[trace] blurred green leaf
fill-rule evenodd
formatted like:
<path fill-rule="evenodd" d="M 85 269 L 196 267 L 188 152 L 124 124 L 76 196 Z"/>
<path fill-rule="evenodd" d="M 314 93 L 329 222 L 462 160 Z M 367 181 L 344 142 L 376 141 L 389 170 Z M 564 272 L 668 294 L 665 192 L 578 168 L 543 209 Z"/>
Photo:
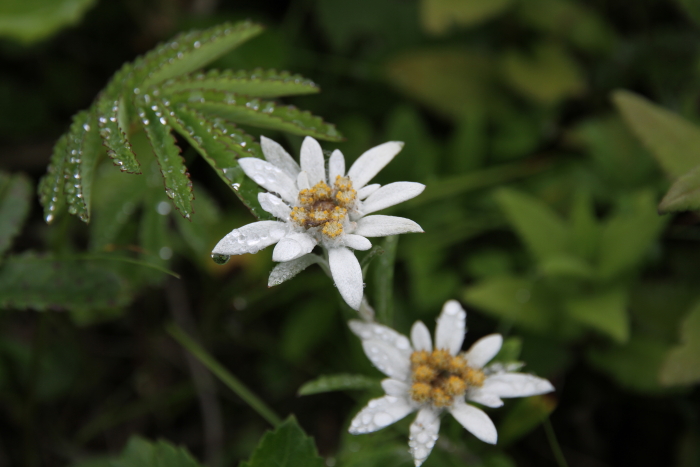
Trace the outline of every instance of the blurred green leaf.
<path fill-rule="evenodd" d="M 362 375 L 348 374 L 335 374 L 333 375 L 324 375 L 317 378 L 302 385 L 297 392 L 298 396 L 303 396 L 327 392 L 349 390 L 372 389 L 380 388 L 380 384 L 379 380 Z"/>
<path fill-rule="evenodd" d="M 284 357 L 294 362 L 302 361 L 316 346 L 327 338 L 334 321 L 335 316 L 323 301 L 305 302 L 304 307 L 296 307 L 286 318 L 283 328 L 280 346 Z"/>
<path fill-rule="evenodd" d="M 385 238 L 382 243 L 384 253 L 378 257 L 375 262 L 374 275 L 375 294 L 376 298 L 374 305 L 376 316 L 378 322 L 388 326 L 393 326 L 393 299 L 394 277 L 394 271 L 398 241 L 398 236 L 394 235 Z"/>
<path fill-rule="evenodd" d="M 95 4 L 97 0 L 3 0 L 0 4 L 0 36 L 10 37 L 25 43 L 29 43 L 41 40 L 53 34 L 64 27 L 77 24 L 82 18 L 86 11 Z"/>
<path fill-rule="evenodd" d="M 539 262 L 538 267 L 539 272 L 546 276 L 555 277 L 567 277 L 579 279 L 591 279 L 595 277 L 595 270 L 589 264 L 574 256 L 566 255 L 560 255 L 558 256 L 553 256 Z"/>
<path fill-rule="evenodd" d="M 453 25 L 462 26 L 473 26 L 488 20 L 500 14 L 513 4 L 515 0 L 421 0 L 421 18 L 424 29 L 431 34 L 440 35 L 446 33 Z"/>
<path fill-rule="evenodd" d="M 700 209 L 700 166 L 697 166 L 689 172 L 679 177 L 672 185 L 661 201 L 658 207 L 660 213 L 665 214 L 670 212 Z"/>
<path fill-rule="evenodd" d="M 680 344 L 670 349 L 666 355 L 660 370 L 659 377 L 662 384 L 666 386 L 679 385 L 687 385 L 697 383 L 700 379 L 700 302 L 692 308 L 681 324 L 680 329 Z"/>
<path fill-rule="evenodd" d="M 596 293 L 588 293 L 584 296 L 569 298 L 565 303 L 565 307 L 571 317 L 586 325 L 606 334 L 619 343 L 625 343 L 629 337 L 629 318 L 627 309 L 628 293 L 625 288 L 619 288 Z"/>
<path fill-rule="evenodd" d="M 119 458 L 113 460 L 111 465 L 114 467 L 201 467 L 201 464 L 195 460 L 187 450 L 181 447 L 177 447 L 166 441 L 151 442 L 137 436 L 132 436 L 124 450 Z"/>
<path fill-rule="evenodd" d="M 673 178 L 682 176 L 700 164 L 700 129 L 695 125 L 677 114 L 665 109 L 634 93 L 624 90 L 617 90 L 612 93 L 612 99 L 625 122 L 644 145 L 650 150 L 666 173 Z"/>
<path fill-rule="evenodd" d="M 543 261 L 556 257 L 566 255 L 569 244 L 569 228 L 556 213 L 544 203 L 538 199 L 524 193 L 510 189 L 500 189 L 495 196 L 498 203 L 522 240 L 537 259 Z"/>
<path fill-rule="evenodd" d="M 490 361 L 493 362 L 511 363 L 518 361 L 522 348 L 522 339 L 519 337 L 506 337 L 504 340 L 500 350 L 496 356 Z"/>
<path fill-rule="evenodd" d="M 580 68 L 576 62 L 559 43 L 543 43 L 536 46 L 531 55 L 513 50 L 507 53 L 501 58 L 501 69 L 508 84 L 524 96 L 542 104 L 549 105 L 555 104 L 563 99 L 581 95 L 586 87 Z"/>
<path fill-rule="evenodd" d="M 591 261 L 594 257 L 599 245 L 599 228 L 595 213 L 595 208 L 592 197 L 588 191 L 577 190 L 574 196 L 574 200 L 570 215 L 570 224 L 572 239 L 572 247 L 577 256 L 587 261 Z"/>
<path fill-rule="evenodd" d="M 10 175 L 0 171 L 0 256 L 4 254 L 10 247 L 14 238 L 19 234 L 23 227 L 30 209 L 30 204 L 33 193 L 31 182 L 26 176 L 22 174 Z"/>
<path fill-rule="evenodd" d="M 295 418 L 291 416 L 282 423 L 273 431 L 266 432 L 256 449 L 251 456 L 249 461 L 240 463 L 240 467 L 268 467 L 272 466 L 279 467 L 322 467 L 326 464 L 318 454 L 313 439 L 307 436 L 299 426 Z"/>
<path fill-rule="evenodd" d="M 686 15 L 698 25 L 700 25 L 700 5 L 694 0 L 676 0 L 676 4 L 686 13 Z"/>
<path fill-rule="evenodd" d="M 529 397 L 518 400 L 502 419 L 498 427 L 499 445 L 505 447 L 521 438 L 530 432 L 546 420 L 556 407 L 557 403 L 552 396 L 537 396 Z"/>

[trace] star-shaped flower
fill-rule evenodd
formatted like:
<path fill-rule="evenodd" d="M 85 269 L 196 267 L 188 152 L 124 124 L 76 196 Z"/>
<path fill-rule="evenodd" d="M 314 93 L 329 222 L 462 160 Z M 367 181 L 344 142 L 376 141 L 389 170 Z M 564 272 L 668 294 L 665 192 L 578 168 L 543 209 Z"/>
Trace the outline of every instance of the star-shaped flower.
<path fill-rule="evenodd" d="M 278 143 L 261 136 L 262 149 L 266 160 L 255 158 L 241 158 L 239 163 L 244 172 L 259 185 L 270 192 L 259 194 L 258 199 L 262 208 L 280 221 L 259 221 L 234 230 L 225 236 L 213 249 L 213 254 L 228 255 L 255 253 L 274 243 L 273 261 L 280 262 L 271 273 L 268 286 L 276 285 L 294 276 L 314 262 L 325 263 L 325 259 L 309 254 L 317 244 L 327 251 L 327 266 L 342 297 L 354 309 L 359 310 L 363 294 L 363 279 L 360 265 L 352 250 L 369 250 L 372 244 L 366 237 L 379 237 L 412 232 L 423 232 L 418 224 L 406 218 L 382 215 L 367 215 L 415 197 L 425 189 L 423 184 L 411 182 L 397 182 L 386 185 L 368 184 L 382 168 L 388 164 L 403 147 L 402 142 L 388 142 L 370 149 L 361 155 L 346 173 L 344 156 L 338 149 L 332 152 L 326 170 L 323 152 L 320 145 L 315 139 L 308 137 L 303 141 L 299 165 Z"/>
<path fill-rule="evenodd" d="M 403 418 L 414 411 L 419 411 L 410 428 L 409 447 L 416 466 L 420 466 L 429 455 L 438 438 L 441 412 L 447 411 L 465 428 L 482 441 L 492 444 L 497 442 L 497 431 L 492 421 L 484 411 L 465 402 L 470 401 L 489 407 L 499 407 L 503 405 L 501 398 L 523 397 L 547 393 L 555 390 L 549 381 L 532 375 L 514 372 L 520 365 L 505 365 L 498 363 L 485 366 L 500 350 L 503 340 L 501 335 L 493 334 L 480 339 L 466 352 L 460 353 L 466 329 L 466 313 L 456 300 L 447 301 L 437 321 L 434 348 L 427 327 L 419 320 L 412 326 L 410 339 L 383 325 L 355 320 L 349 323 L 351 330 L 361 338 L 364 351 L 375 366 L 389 377 L 381 382 L 386 396 L 369 401 L 351 422 L 349 432 L 355 434 L 374 432 Z"/>

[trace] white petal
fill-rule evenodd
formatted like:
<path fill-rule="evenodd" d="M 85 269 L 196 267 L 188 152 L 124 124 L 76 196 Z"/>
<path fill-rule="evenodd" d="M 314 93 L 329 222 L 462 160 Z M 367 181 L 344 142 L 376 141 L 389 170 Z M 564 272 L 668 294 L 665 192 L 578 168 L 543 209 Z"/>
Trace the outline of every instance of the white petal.
<path fill-rule="evenodd" d="M 262 135 L 260 139 L 262 150 L 266 160 L 284 171 L 291 179 L 295 179 L 300 170 L 299 166 L 289 153 L 278 143 Z"/>
<path fill-rule="evenodd" d="M 258 200 L 262 208 L 269 213 L 282 220 L 288 220 L 291 210 L 291 208 L 279 198 L 269 193 L 258 193 Z"/>
<path fill-rule="evenodd" d="M 480 390 L 491 393 L 503 398 L 524 397 L 548 393 L 554 391 L 554 388 L 550 382 L 545 379 L 528 374 L 520 373 L 505 373 L 492 375 L 486 378 Z"/>
<path fill-rule="evenodd" d="M 415 232 L 423 232 L 422 228 L 412 220 L 400 217 L 381 215 L 375 215 L 364 217 L 357 221 L 357 227 L 353 233 L 367 237 L 382 237 L 392 235 Z"/>
<path fill-rule="evenodd" d="M 307 172 L 303 171 L 298 174 L 297 179 L 297 187 L 299 191 L 311 188 L 308 177 Z"/>
<path fill-rule="evenodd" d="M 491 408 L 496 408 L 500 407 L 504 405 L 503 401 L 496 395 L 490 392 L 484 391 L 480 388 L 475 388 L 468 391 L 467 397 L 469 400 Z"/>
<path fill-rule="evenodd" d="M 302 143 L 300 157 L 301 169 L 307 173 L 310 185 L 313 186 L 322 181 L 325 181 L 325 171 L 323 151 L 319 143 L 314 138 L 307 136 Z"/>
<path fill-rule="evenodd" d="M 479 439 L 490 444 L 496 444 L 497 440 L 497 433 L 496 428 L 491 420 L 486 413 L 481 410 L 462 401 L 457 400 L 452 407 L 448 409 L 457 421 L 466 429 Z"/>
<path fill-rule="evenodd" d="M 416 197 L 425 190 L 425 185 L 413 182 L 396 182 L 383 186 L 370 195 L 364 202 L 361 209 L 362 213 L 367 214 L 378 211 Z"/>
<path fill-rule="evenodd" d="M 285 235 L 285 223 L 276 221 L 261 221 L 248 224 L 227 234 L 224 238 L 219 241 L 212 251 L 212 253 L 226 255 L 237 255 L 245 253 L 256 253 L 268 246 L 279 241 Z"/>
<path fill-rule="evenodd" d="M 337 149 L 333 151 L 329 160 L 328 166 L 329 184 L 332 185 L 335 183 L 336 177 L 339 176 L 343 177 L 345 174 L 345 160 L 343 155 L 340 150 Z"/>
<path fill-rule="evenodd" d="M 295 203 L 298 195 L 298 191 L 293 179 L 285 172 L 276 166 L 266 161 L 256 158 L 241 158 L 238 162 L 245 173 L 259 185 L 269 191 L 277 193 L 288 203 Z"/>
<path fill-rule="evenodd" d="M 357 197 L 360 201 L 365 199 L 380 188 L 382 186 L 379 184 L 372 184 L 364 187 L 357 191 Z"/>
<path fill-rule="evenodd" d="M 435 347 L 438 349 L 447 349 L 452 355 L 456 355 L 461 349 L 466 329 L 466 313 L 458 302 L 454 300 L 450 300 L 444 305 L 440 315 L 437 320 L 437 324 L 435 334 Z"/>
<path fill-rule="evenodd" d="M 414 459 L 415 466 L 418 467 L 427 459 L 438 438 L 440 423 L 439 413 L 431 408 L 427 407 L 420 410 L 416 418 L 410 427 L 410 438 L 409 445 L 411 454 Z"/>
<path fill-rule="evenodd" d="M 296 259 L 277 264 L 270 274 L 268 281 L 268 287 L 276 286 L 292 278 L 312 264 L 322 261 L 316 254 L 307 254 Z"/>
<path fill-rule="evenodd" d="M 390 378 L 388 378 L 381 381 L 382 387 L 387 395 L 390 395 L 400 397 L 407 397 L 410 388 L 408 384 L 398 380 Z"/>
<path fill-rule="evenodd" d="M 407 380 L 410 370 L 410 361 L 408 357 L 394 346 L 381 340 L 370 339 L 362 341 L 363 348 L 367 356 L 370 360 L 378 369 L 389 377 L 401 380 Z"/>
<path fill-rule="evenodd" d="M 410 342 L 407 337 L 401 334 L 389 327 L 371 322 L 356 320 L 350 320 L 348 324 L 351 330 L 359 337 L 363 340 L 380 340 L 389 344 L 396 348 L 408 359 L 413 351 Z"/>
<path fill-rule="evenodd" d="M 464 355 L 470 367 L 481 369 L 500 351 L 503 341 L 503 337 L 499 334 L 492 334 L 483 337 L 476 341 Z"/>
<path fill-rule="evenodd" d="M 355 250 L 365 251 L 370 249 L 372 245 L 370 241 L 366 238 L 362 236 L 353 234 L 347 234 L 343 236 L 343 241 L 346 247 L 351 248 Z"/>
<path fill-rule="evenodd" d="M 360 411 L 351 422 L 349 429 L 350 434 L 360 434 L 374 432 L 395 422 L 403 418 L 414 410 L 406 399 L 387 395 L 380 398 L 370 400 L 367 406 Z"/>
<path fill-rule="evenodd" d="M 359 262 L 352 251 L 343 247 L 331 248 L 327 251 L 329 255 L 328 259 L 332 277 L 339 292 L 348 305 L 357 311 L 360 306 L 363 294 L 363 282 L 362 271 Z"/>
<path fill-rule="evenodd" d="M 372 148 L 363 153 L 353 164 L 348 171 L 348 175 L 353 183 L 353 188 L 357 190 L 363 187 L 383 168 L 387 165 L 402 148 L 404 143 L 391 141 Z"/>
<path fill-rule="evenodd" d="M 283 262 L 292 260 L 298 258 L 311 252 L 317 243 L 315 239 L 309 235 L 304 233 L 295 233 L 286 236 L 280 240 L 273 251 L 272 259 L 276 262 Z"/>
<path fill-rule="evenodd" d="M 432 341 L 429 330 L 424 323 L 420 321 L 416 321 L 412 327 L 411 332 L 411 341 L 413 345 L 414 350 L 418 351 L 419 350 L 432 351 Z"/>

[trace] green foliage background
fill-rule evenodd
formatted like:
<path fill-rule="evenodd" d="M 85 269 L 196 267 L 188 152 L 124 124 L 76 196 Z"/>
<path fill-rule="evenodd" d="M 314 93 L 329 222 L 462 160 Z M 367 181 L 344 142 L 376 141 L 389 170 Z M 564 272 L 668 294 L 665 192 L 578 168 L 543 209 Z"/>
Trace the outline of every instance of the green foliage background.
<path fill-rule="evenodd" d="M 452 420 L 445 419 L 437 447 L 425 466 L 559 466 L 554 435 L 569 466 L 700 466 L 700 292 L 700 230 L 697 216 L 700 156 L 700 11 L 691 1 L 475 0 L 292 0 L 284 3 L 213 0 L 6 1 L 0 5 L 0 444 L 0 466 L 210 465 L 331 465 L 348 466 L 412 465 L 406 442 L 408 419 L 370 436 L 347 435 L 348 420 L 378 389 L 379 372 L 371 367 L 344 322 L 353 316 L 322 272 L 312 267 L 290 282 L 267 289 L 272 249 L 217 265 L 209 257 L 212 246 L 231 229 L 255 220 L 230 183 L 247 183 L 241 173 L 212 170 L 197 139 L 175 127 L 192 188 L 184 176 L 174 181 L 185 193 L 171 205 L 161 173 L 163 157 L 180 157 L 160 128 L 145 129 L 164 141 L 164 154 L 140 158 L 140 175 L 121 172 L 95 141 L 90 193 L 87 205 L 70 196 L 56 200 L 57 217 L 49 227 L 35 193 L 59 137 L 73 126 L 74 134 L 101 109 L 99 96 L 119 96 L 123 89 L 102 91 L 119 68 L 180 32 L 250 19 L 267 30 L 207 66 L 232 74 L 209 74 L 207 79 L 249 77 L 258 68 L 299 73 L 321 87 L 318 94 L 279 92 L 261 96 L 298 107 L 335 124 L 346 140 L 322 143 L 325 150 L 340 148 L 351 161 L 369 147 L 388 140 L 406 141 L 403 152 L 378 176 L 380 183 L 405 179 L 427 184 L 423 195 L 390 211 L 418 221 L 427 233 L 378 242 L 384 253 L 369 261 L 365 288 L 381 320 L 406 333 L 417 318 L 431 325 L 445 299 L 458 298 L 468 310 L 467 345 L 486 333 L 500 332 L 508 337 L 501 359 L 526 361 L 525 369 L 552 380 L 557 393 L 510 402 L 490 414 L 499 428 L 500 442 L 493 448 L 477 441 Z M 268 422 L 194 362 L 165 330 L 173 320 L 280 415 L 295 414 L 263 437 Z M 295 156 L 310 127 L 262 126 L 254 119 L 239 122 L 247 144 L 263 134 L 285 144 Z M 138 155 L 151 153 L 146 133 L 135 131 L 130 143 Z M 217 103 L 195 109 L 217 116 Z M 324 122 L 320 136 L 339 139 Z M 187 77 L 172 86 L 189 93 Z M 51 196 L 42 182 L 44 208 Z"/>

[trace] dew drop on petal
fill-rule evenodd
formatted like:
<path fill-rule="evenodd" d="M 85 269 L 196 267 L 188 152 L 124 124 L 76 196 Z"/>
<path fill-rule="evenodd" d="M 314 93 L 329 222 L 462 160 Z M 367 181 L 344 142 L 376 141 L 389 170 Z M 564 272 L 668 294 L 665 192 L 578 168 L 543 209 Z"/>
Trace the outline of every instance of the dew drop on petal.
<path fill-rule="evenodd" d="M 219 265 L 223 265 L 227 263 L 230 259 L 230 255 L 215 254 L 211 254 L 211 257 L 214 262 Z"/>

